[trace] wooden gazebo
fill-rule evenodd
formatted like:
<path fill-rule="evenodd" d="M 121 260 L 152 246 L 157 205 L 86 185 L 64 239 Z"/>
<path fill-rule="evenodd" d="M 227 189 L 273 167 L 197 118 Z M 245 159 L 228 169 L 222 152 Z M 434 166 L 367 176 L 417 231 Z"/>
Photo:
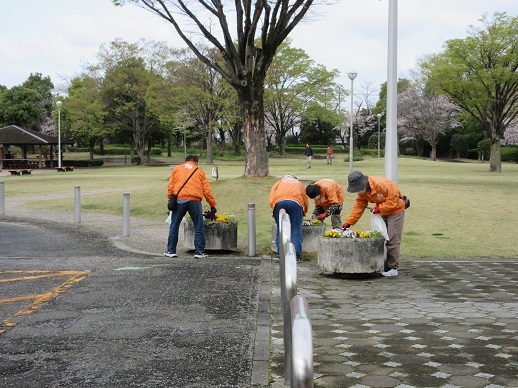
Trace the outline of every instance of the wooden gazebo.
<path fill-rule="evenodd" d="M 43 156 L 43 146 L 49 146 L 50 150 L 49 154 L 50 166 L 53 166 L 54 146 L 58 146 L 59 142 L 58 138 L 28 129 L 25 129 L 15 125 L 0 128 L 0 172 L 3 168 L 20 169 L 34 169 L 46 167 Z M 22 151 L 21 158 L 14 158 L 10 155 L 4 152 L 4 146 L 6 150 L 9 145 L 15 145 L 20 147 Z M 39 146 L 39 151 L 37 159 L 27 159 L 27 146 Z M 71 144 L 70 142 L 61 140 L 61 144 Z"/>

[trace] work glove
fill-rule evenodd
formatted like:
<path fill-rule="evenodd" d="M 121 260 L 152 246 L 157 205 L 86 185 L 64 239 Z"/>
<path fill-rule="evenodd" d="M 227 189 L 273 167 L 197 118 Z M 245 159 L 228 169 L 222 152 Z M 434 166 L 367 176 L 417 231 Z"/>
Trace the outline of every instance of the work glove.
<path fill-rule="evenodd" d="M 380 208 L 378 204 L 377 204 L 374 209 L 373 212 L 373 214 L 379 214 L 380 212 Z"/>
<path fill-rule="evenodd" d="M 325 219 L 327 215 L 324 213 L 321 214 L 317 216 L 319 217 L 316 217 L 320 220 L 324 220 Z"/>
<path fill-rule="evenodd" d="M 216 214 L 217 213 L 217 209 L 213 206 L 211 206 L 211 209 L 210 209 L 212 213 Z"/>
<path fill-rule="evenodd" d="M 344 230 L 350 227 L 351 225 L 349 223 L 345 222 L 342 226 L 342 227 Z"/>

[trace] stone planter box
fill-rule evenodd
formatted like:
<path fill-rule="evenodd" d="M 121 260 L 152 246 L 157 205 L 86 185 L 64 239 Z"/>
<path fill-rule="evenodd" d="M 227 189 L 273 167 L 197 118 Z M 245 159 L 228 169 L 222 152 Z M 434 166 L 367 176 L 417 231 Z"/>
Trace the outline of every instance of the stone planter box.
<path fill-rule="evenodd" d="M 350 238 L 333 238 L 319 237 L 318 262 L 318 268 L 327 274 L 338 273 L 365 273 L 380 272 L 384 270 L 385 252 L 385 238 L 379 238 L 354 239 Z"/>
<path fill-rule="evenodd" d="M 229 250 L 237 248 L 237 221 L 231 221 L 229 222 L 204 222 L 206 239 L 206 250 Z M 191 250 L 195 250 L 194 243 L 194 223 L 190 220 L 186 220 L 184 224 L 184 247 Z"/>
<path fill-rule="evenodd" d="M 317 252 L 319 248 L 319 238 L 325 233 L 326 229 L 325 222 L 323 225 L 317 226 L 303 226 L 302 229 L 303 240 L 302 247 L 303 252 Z M 277 226 L 275 222 L 272 225 L 272 237 L 271 250 L 277 253 L 276 240 L 276 236 Z"/>

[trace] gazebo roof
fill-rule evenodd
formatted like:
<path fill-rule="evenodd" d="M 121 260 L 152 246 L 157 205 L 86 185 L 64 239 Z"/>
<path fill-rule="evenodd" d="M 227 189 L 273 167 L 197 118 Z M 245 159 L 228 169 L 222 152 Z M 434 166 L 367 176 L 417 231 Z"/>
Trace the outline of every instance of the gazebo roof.
<path fill-rule="evenodd" d="M 56 137 L 48 135 L 28 129 L 25 129 L 15 125 L 0 128 L 0 144 L 13 145 L 59 145 L 59 139 Z M 61 144 L 72 144 L 72 142 L 61 140 Z"/>

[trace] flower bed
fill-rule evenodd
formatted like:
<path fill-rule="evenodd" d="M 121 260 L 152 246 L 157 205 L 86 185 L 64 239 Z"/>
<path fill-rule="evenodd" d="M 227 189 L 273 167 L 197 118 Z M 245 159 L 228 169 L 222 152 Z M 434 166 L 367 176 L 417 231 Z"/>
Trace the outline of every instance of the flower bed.
<path fill-rule="evenodd" d="M 382 237 L 382 233 L 378 230 L 366 231 L 352 230 L 348 229 L 342 230 L 336 229 L 332 229 L 324 233 L 323 237 L 332 238 L 349 238 L 353 239 L 378 238 Z"/>
<path fill-rule="evenodd" d="M 302 224 L 303 225 L 302 230 L 303 239 L 302 246 L 302 252 L 317 252 L 319 243 L 318 242 L 319 238 L 325 231 L 326 226 L 324 222 L 320 220 L 309 220 L 304 217 Z M 275 222 L 272 225 L 272 239 L 271 250 L 277 253 L 276 240 L 276 236 L 277 226 Z"/>
<path fill-rule="evenodd" d="M 235 216 L 233 215 L 223 213 L 216 216 L 215 214 L 209 211 L 204 213 L 204 223 L 206 242 L 205 250 L 229 250 L 237 248 L 237 226 L 238 224 Z M 185 248 L 193 250 L 194 248 L 194 225 L 191 219 L 186 215 L 186 220 L 184 224 L 184 244 Z"/>
<path fill-rule="evenodd" d="M 334 229 L 326 232 L 319 238 L 318 261 L 318 267 L 325 273 L 366 273 L 379 272 L 384 270 L 385 255 L 385 240 L 379 231 L 369 231 L 347 230 L 343 231 Z"/>

